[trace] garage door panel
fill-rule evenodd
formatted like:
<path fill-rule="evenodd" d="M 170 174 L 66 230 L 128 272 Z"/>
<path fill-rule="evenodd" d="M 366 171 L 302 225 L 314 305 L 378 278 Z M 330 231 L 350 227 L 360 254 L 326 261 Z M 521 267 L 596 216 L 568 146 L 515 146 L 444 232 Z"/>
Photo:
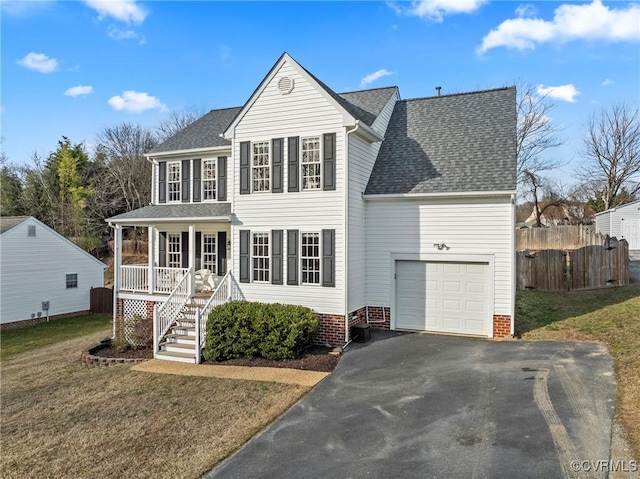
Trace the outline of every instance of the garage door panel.
<path fill-rule="evenodd" d="M 465 334 L 486 335 L 489 318 L 489 267 L 487 263 L 425 262 L 417 261 L 397 261 L 396 266 L 397 279 L 396 288 L 396 327 L 400 328 Z"/>

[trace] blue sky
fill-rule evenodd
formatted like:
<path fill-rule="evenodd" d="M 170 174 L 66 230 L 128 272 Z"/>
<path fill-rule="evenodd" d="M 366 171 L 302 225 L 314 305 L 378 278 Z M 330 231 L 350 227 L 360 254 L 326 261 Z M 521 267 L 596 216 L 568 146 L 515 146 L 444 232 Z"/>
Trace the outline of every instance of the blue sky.
<path fill-rule="evenodd" d="M 397 85 L 403 98 L 432 96 L 439 84 L 443 94 L 504 86 L 519 81 L 534 85 L 542 93 L 547 93 L 555 105 L 551 119 L 563 129 L 566 144 L 548 154 L 570 163 L 555 174 L 570 184 L 572 172 L 580 160 L 581 141 L 590 115 L 617 102 L 640 104 L 640 2 L 550 2 L 524 2 L 473 0 L 428 0 L 417 2 L 273 2 L 153 1 L 1 1 L 1 96 L 0 100 L 2 147 L 11 164 L 28 163 L 34 152 L 46 157 L 63 135 L 92 149 L 98 131 L 124 121 L 153 127 L 171 111 L 195 108 L 202 110 L 242 105 L 284 50 L 337 92 Z"/>

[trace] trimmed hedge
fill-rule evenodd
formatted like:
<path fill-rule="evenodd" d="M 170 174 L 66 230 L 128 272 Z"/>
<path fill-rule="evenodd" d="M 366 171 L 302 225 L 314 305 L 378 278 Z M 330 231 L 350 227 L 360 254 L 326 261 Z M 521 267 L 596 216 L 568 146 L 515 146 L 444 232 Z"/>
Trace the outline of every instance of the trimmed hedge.
<path fill-rule="evenodd" d="M 309 308 L 295 305 L 256 303 L 258 302 L 233 301 L 214 308 L 208 318 L 206 329 L 206 339 L 202 357 L 209 361 L 217 361 L 238 358 L 262 357 L 273 360 L 291 359 L 297 357 L 310 343 L 312 337 L 319 329 L 319 319 Z"/>

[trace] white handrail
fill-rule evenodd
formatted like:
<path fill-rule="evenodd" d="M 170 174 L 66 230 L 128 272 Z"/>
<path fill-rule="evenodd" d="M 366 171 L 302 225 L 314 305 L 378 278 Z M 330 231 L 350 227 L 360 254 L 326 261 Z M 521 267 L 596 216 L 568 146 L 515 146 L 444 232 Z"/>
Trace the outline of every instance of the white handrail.
<path fill-rule="evenodd" d="M 206 333 L 206 322 L 211 311 L 216 307 L 230 301 L 244 301 L 245 299 L 235 279 L 229 270 L 223 277 L 214 292 L 202 308 L 198 309 L 196 325 L 196 338 L 197 342 L 196 361 L 200 363 L 200 352 L 204 344 Z"/>
<path fill-rule="evenodd" d="M 155 341 L 159 343 L 173 324 L 178 318 L 184 307 L 191 297 L 191 272 L 192 268 L 189 268 L 173 290 L 165 302 L 157 308 L 155 321 L 158 321 L 158 334 Z"/>

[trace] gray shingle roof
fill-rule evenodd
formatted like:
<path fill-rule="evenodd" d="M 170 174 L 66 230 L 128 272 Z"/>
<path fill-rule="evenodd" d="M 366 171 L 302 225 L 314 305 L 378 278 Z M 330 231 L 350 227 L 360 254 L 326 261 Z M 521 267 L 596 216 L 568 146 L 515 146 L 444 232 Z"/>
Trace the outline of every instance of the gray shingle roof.
<path fill-rule="evenodd" d="M 230 141 L 221 138 L 220 134 L 224 132 L 240 110 L 240 107 L 220 109 L 211 111 L 189 125 L 151 150 L 149 154 L 183 150 L 225 146 L 230 145 Z"/>
<path fill-rule="evenodd" d="M 229 216 L 231 213 L 231 205 L 227 202 L 219 202 L 221 203 L 175 204 L 150 205 L 142 208 L 108 218 L 106 221 L 126 224 L 127 221 L 136 222 L 146 220 L 157 220 L 158 223 L 165 219 L 169 221 L 183 218 L 206 219 Z"/>
<path fill-rule="evenodd" d="M 10 216 L 6 217 L 0 217 L 0 234 L 5 232 L 16 226 L 24 221 L 30 217 L 27 216 Z"/>
<path fill-rule="evenodd" d="M 337 94 L 342 101 L 341 103 L 348 112 L 356 118 L 371 126 L 391 96 L 398 88 L 397 87 L 389 87 L 351 92 Z"/>
<path fill-rule="evenodd" d="M 366 189 L 365 194 L 386 194 L 431 193 L 516 190 L 516 90 L 512 87 L 469 93 L 400 101 L 397 102 Z"/>

